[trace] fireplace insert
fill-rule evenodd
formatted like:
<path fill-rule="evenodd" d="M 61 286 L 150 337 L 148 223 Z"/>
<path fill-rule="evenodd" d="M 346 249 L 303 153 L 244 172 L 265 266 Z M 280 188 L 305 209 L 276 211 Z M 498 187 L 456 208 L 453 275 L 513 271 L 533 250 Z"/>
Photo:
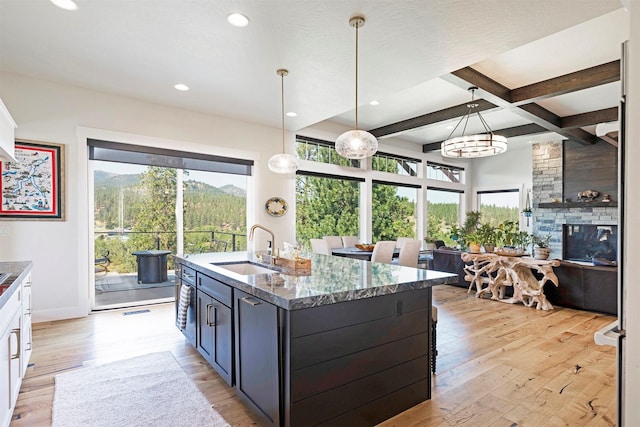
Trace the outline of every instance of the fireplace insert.
<path fill-rule="evenodd" d="M 611 225 L 571 224 L 565 224 L 563 232 L 563 259 L 568 260 L 593 262 L 602 261 L 617 261 L 617 225 Z"/>

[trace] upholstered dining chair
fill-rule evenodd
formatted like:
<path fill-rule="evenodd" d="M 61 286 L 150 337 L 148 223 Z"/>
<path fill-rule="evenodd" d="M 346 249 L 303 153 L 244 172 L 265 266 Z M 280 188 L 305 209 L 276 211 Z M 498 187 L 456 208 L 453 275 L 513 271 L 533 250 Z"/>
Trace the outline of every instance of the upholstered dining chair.
<path fill-rule="evenodd" d="M 408 240 L 403 243 L 400 249 L 398 260 L 398 264 L 404 266 L 417 268 L 418 259 L 420 248 L 423 243 L 419 240 Z"/>
<path fill-rule="evenodd" d="M 336 248 L 342 248 L 343 246 L 342 238 L 339 236 L 324 236 L 323 238 L 327 243 L 329 247 L 329 250 Z"/>
<path fill-rule="evenodd" d="M 343 247 L 354 247 L 358 242 L 358 237 L 356 236 L 342 236 L 342 239 Z"/>
<path fill-rule="evenodd" d="M 374 249 L 372 253 L 371 261 L 374 262 L 384 263 L 391 264 L 393 253 L 396 247 L 396 241 L 378 241 L 375 245 Z"/>
<path fill-rule="evenodd" d="M 398 237 L 396 241 L 396 248 L 402 248 L 402 247 L 405 242 L 415 240 L 414 238 L 410 237 Z"/>
<path fill-rule="evenodd" d="M 311 240 L 310 238 L 311 248 L 313 253 L 328 255 L 331 255 L 331 252 L 326 240 L 322 239 L 316 239 L 312 238 Z"/>

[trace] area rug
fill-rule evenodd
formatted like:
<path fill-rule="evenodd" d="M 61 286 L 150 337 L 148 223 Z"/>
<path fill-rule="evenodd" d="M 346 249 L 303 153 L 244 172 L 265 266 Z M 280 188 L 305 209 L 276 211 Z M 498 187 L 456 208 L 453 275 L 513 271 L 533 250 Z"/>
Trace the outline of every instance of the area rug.
<path fill-rule="evenodd" d="M 161 352 L 109 363 L 101 366 L 87 367 L 61 374 L 56 375 L 52 419 L 52 427 L 153 426 L 191 427 L 196 426 L 229 426 L 219 414 L 212 409 L 211 405 L 184 372 L 170 352 Z"/>

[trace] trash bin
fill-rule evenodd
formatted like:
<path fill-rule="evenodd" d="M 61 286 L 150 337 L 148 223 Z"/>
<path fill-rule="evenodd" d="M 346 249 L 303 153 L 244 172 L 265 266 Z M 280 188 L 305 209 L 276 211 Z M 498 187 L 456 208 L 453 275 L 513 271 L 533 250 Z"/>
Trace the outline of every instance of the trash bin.
<path fill-rule="evenodd" d="M 167 281 L 167 255 L 171 253 L 171 251 L 163 250 L 146 250 L 144 251 L 138 251 L 131 253 L 137 257 L 137 262 L 138 266 L 137 273 L 137 277 L 138 283 L 159 283 Z"/>

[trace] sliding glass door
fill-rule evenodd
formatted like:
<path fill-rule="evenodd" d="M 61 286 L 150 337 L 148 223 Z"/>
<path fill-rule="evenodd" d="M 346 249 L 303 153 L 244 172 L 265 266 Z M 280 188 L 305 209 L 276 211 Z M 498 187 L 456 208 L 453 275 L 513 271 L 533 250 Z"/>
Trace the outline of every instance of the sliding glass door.
<path fill-rule="evenodd" d="M 101 160 L 92 151 L 89 163 L 93 179 L 93 242 L 95 257 L 94 271 L 91 289 L 92 309 L 97 310 L 171 301 L 175 298 L 173 254 L 246 250 L 246 194 L 248 173 L 231 173 L 170 167 L 154 164 L 137 164 L 135 156 L 130 161 Z M 213 164 L 209 169 L 224 169 L 224 164 Z M 124 154 L 116 160 L 128 160 Z M 114 151 L 114 158 L 121 154 Z"/>

